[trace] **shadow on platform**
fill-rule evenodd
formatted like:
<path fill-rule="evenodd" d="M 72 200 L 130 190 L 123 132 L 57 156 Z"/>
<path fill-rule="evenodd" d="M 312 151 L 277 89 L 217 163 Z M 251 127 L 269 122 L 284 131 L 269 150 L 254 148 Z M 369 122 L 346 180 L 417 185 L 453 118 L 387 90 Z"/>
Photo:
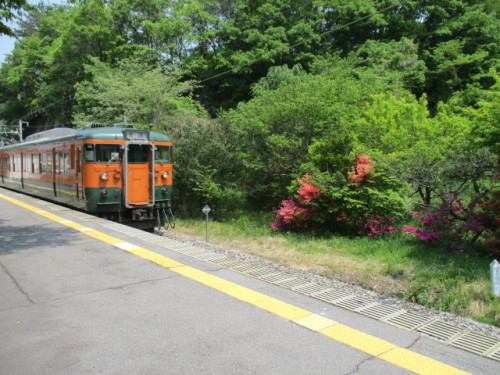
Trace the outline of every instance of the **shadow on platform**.
<path fill-rule="evenodd" d="M 69 228 L 65 227 L 55 228 L 49 224 L 43 225 L 28 226 L 24 225 L 15 226 L 11 225 L 5 225 L 5 220 L 0 219 L 0 255 L 12 254 L 14 251 L 35 249 L 41 247 L 60 246 L 77 240 L 80 233 L 73 231 Z"/>

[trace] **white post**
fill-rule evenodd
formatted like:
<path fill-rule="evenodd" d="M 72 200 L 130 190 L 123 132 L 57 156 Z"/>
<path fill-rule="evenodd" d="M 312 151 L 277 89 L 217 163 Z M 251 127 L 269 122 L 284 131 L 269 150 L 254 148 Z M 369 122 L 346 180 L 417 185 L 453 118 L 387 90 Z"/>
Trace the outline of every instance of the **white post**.
<path fill-rule="evenodd" d="M 206 242 L 208 242 L 208 215 L 211 210 L 209 206 L 207 205 L 205 205 L 202 210 L 202 211 L 206 216 Z"/>
<path fill-rule="evenodd" d="M 497 297 L 500 296 L 500 264 L 497 260 L 493 260 L 490 264 L 491 281 L 492 285 L 492 291 Z"/>

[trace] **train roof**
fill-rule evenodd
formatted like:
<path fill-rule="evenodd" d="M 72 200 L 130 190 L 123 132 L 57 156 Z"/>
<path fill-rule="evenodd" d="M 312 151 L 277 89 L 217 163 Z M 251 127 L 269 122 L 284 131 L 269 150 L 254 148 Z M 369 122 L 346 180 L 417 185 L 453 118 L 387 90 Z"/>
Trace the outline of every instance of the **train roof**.
<path fill-rule="evenodd" d="M 134 130 L 144 133 L 144 130 L 134 128 L 130 126 L 122 126 L 106 127 L 102 125 L 90 124 L 80 129 L 62 128 L 55 128 L 30 135 L 24 142 L 12 144 L 0 148 L 9 149 L 18 148 L 36 144 L 70 141 L 75 139 L 88 140 L 127 140 L 126 133 L 134 132 Z M 149 140 L 156 142 L 171 142 L 171 138 L 163 134 L 152 131 L 146 131 L 149 135 Z"/>
<path fill-rule="evenodd" d="M 75 135 L 77 139 L 88 139 L 111 140 L 122 140 L 126 139 L 125 133 L 136 130 L 142 130 L 129 127 L 118 127 L 94 127 L 82 128 L 77 130 Z M 170 137 L 160 133 L 152 131 L 148 131 L 149 135 L 149 140 L 159 142 L 171 142 Z"/>

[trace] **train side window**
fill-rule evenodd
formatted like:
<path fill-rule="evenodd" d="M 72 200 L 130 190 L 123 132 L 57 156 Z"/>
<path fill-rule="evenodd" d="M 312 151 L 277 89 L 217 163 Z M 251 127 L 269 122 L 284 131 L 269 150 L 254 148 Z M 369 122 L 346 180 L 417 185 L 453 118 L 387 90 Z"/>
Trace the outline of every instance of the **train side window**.
<path fill-rule="evenodd" d="M 95 161 L 98 162 L 107 162 L 105 163 L 119 162 L 121 161 L 120 154 L 120 145 L 112 144 L 97 144 L 95 148 L 96 150 L 96 157 Z"/>
<path fill-rule="evenodd" d="M 157 146 L 157 148 L 155 152 L 155 161 L 160 162 L 171 163 L 172 161 L 172 147 L 170 146 Z"/>
<path fill-rule="evenodd" d="M 68 176 L 69 175 L 70 175 L 71 162 L 70 161 L 70 153 L 64 153 L 64 175 Z"/>
<path fill-rule="evenodd" d="M 27 173 L 32 173 L 31 156 L 31 154 L 24 154 L 23 157 L 24 158 L 23 163 L 23 171 Z"/>
<path fill-rule="evenodd" d="M 94 144 L 85 144 L 84 147 L 85 153 L 84 151 L 85 157 L 85 161 L 87 162 L 91 162 L 95 161 L 95 155 L 94 148 Z"/>
<path fill-rule="evenodd" d="M 40 173 L 39 166 L 39 154 L 34 154 L 32 155 L 33 173 L 39 174 Z"/>
<path fill-rule="evenodd" d="M 47 160 L 46 156 L 48 156 L 44 153 L 39 155 L 41 156 L 40 160 L 40 171 L 43 175 L 44 174 L 46 173 L 46 168 Z"/>
<path fill-rule="evenodd" d="M 56 160 L 55 159 L 56 173 L 57 175 L 63 174 L 64 170 L 64 160 L 63 153 L 61 152 L 59 152 L 55 154 Z"/>
<path fill-rule="evenodd" d="M 52 154 L 50 153 L 44 153 L 40 156 L 42 156 L 41 169 L 41 173 L 46 174 L 51 174 L 52 172 Z"/>
<path fill-rule="evenodd" d="M 53 170 L 53 160 L 52 153 L 47 153 L 47 174 L 52 174 Z"/>
<path fill-rule="evenodd" d="M 13 172 L 20 172 L 21 170 L 21 165 L 20 156 L 18 155 L 14 155 L 13 158 Z"/>

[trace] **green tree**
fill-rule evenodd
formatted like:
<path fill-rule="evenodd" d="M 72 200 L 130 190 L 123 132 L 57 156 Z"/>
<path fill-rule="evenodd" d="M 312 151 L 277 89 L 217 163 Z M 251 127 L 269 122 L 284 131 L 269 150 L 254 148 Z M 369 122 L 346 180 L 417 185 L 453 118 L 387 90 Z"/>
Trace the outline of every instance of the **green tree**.
<path fill-rule="evenodd" d="M 11 36 L 15 36 L 14 31 L 4 22 L 6 21 L 8 22 L 13 20 L 16 15 L 20 15 L 23 10 L 27 10 L 31 9 L 26 0 L 0 0 L 0 34 L 3 34 Z"/>
<path fill-rule="evenodd" d="M 373 93 L 387 90 L 390 86 L 385 78 L 379 76 L 369 69 L 353 69 L 348 61 L 331 60 L 317 67 L 319 74 L 308 74 L 298 66 L 293 68 L 279 67 L 271 69 L 267 77 L 254 87 L 254 98 L 246 103 L 242 103 L 235 109 L 224 114 L 223 118 L 233 126 L 240 140 L 241 150 L 241 157 L 245 166 L 243 171 L 241 184 L 247 187 L 255 200 L 265 203 L 276 202 L 286 195 L 286 188 L 293 177 L 301 173 L 301 165 L 308 160 L 308 150 L 311 145 L 325 137 L 334 137 L 340 132 L 346 131 L 359 114 L 357 108 Z"/>
<path fill-rule="evenodd" d="M 473 133 L 474 133 L 476 142 L 480 145 L 489 147 L 493 153 L 500 157 L 500 78 L 497 73 L 495 76 L 496 82 L 489 90 L 484 91 L 483 99 L 478 103 L 479 109 L 475 112 L 473 121 L 474 121 Z"/>
<path fill-rule="evenodd" d="M 120 122 L 122 117 L 126 116 L 137 124 L 144 125 L 153 124 L 157 127 L 166 129 L 169 118 L 175 116 L 178 111 L 197 112 L 202 113 L 188 95 L 192 88 L 191 83 L 187 81 L 180 83 L 181 73 L 175 71 L 165 72 L 160 67 L 152 67 L 146 62 L 136 59 L 120 61 L 115 67 L 96 58 L 92 58 L 90 64 L 84 65 L 84 72 L 89 79 L 75 85 L 77 103 L 74 113 L 74 123 L 78 125 L 96 121 L 107 123 Z"/>
<path fill-rule="evenodd" d="M 5 92 L 6 111 L 1 115 L 8 120 L 23 118 L 41 126 L 60 126 L 69 124 L 72 112 L 74 85 L 78 82 L 85 80 L 83 65 L 88 62 L 90 57 L 96 57 L 103 61 L 111 59 L 113 50 L 121 40 L 109 26 L 112 24 L 109 11 L 101 0 L 84 1 L 76 6 L 43 6 L 33 11 L 33 15 L 28 22 L 21 25 L 26 28 L 21 32 L 27 36 L 18 43 L 12 55 L 2 67 L 0 83 Z"/>
<path fill-rule="evenodd" d="M 0 102 L 5 103 L 5 109 L 1 115 L 6 121 L 16 121 L 20 118 L 30 121 L 32 125 L 38 123 L 41 118 L 53 124 L 53 120 L 58 117 L 54 111 L 55 116 L 51 118 L 50 113 L 54 107 L 44 108 L 47 104 L 57 100 L 67 106 L 67 102 L 60 97 L 49 99 L 43 96 L 47 86 L 47 72 L 51 61 L 50 54 L 51 47 L 55 40 L 60 34 L 60 25 L 66 22 L 68 7 L 54 6 L 42 6 L 31 11 L 28 20 L 22 23 L 18 34 L 25 36 L 18 41 L 11 55 L 7 57 L 6 62 L 1 66 L 0 75 Z"/>
<path fill-rule="evenodd" d="M 400 41 L 393 40 L 386 42 L 375 40 L 368 40 L 364 43 L 358 46 L 351 54 L 360 58 L 359 66 L 364 66 L 369 67 L 377 71 L 377 74 L 384 75 L 391 77 L 395 84 L 402 85 L 405 89 L 410 91 L 415 94 L 419 95 L 423 93 L 425 85 L 427 69 L 425 63 L 419 56 L 418 45 L 411 40 L 403 37 Z"/>

